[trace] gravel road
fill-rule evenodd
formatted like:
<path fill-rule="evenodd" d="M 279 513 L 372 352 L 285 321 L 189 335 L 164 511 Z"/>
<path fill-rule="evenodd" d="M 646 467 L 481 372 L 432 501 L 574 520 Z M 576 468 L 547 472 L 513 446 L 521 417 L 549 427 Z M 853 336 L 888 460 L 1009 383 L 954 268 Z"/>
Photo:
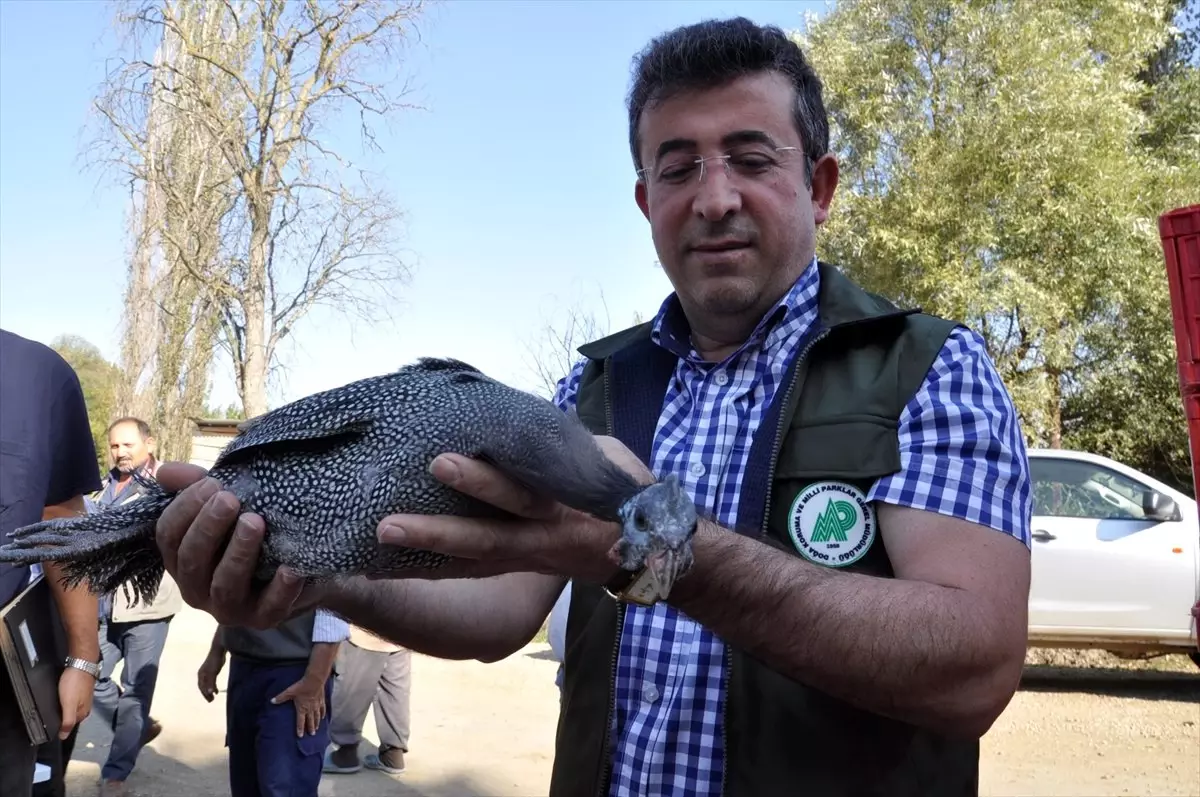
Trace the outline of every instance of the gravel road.
<path fill-rule="evenodd" d="M 1140 795 L 1152 797 L 1200 795 L 1200 670 L 1182 655 L 1140 664 L 1124 662 L 1102 653 L 1033 651 L 1022 688 L 982 744 L 981 794 L 985 797 Z M 544 644 L 535 644 L 494 665 L 414 657 L 413 730 L 407 773 L 394 777 L 368 771 L 348 776 L 325 776 L 320 787 L 320 797 L 524 797 L 547 794 L 558 706 L 553 679 L 556 666 Z M 165 730 L 142 754 L 128 784 L 130 797 L 203 797 L 228 793 L 223 742 L 224 695 L 207 705 L 196 690 L 195 672 L 211 640 L 212 618 L 188 608 L 172 622 L 153 712 Z M 69 797 L 94 797 L 110 734 L 91 718 L 84 725 L 68 775 Z M 374 741 L 373 719 L 367 718 L 366 736 Z"/>
<path fill-rule="evenodd" d="M 982 743 L 981 793 L 990 797 L 1047 797 L 1128 795 L 1197 797 L 1200 793 L 1200 670 L 1185 656 L 1174 656 L 1143 662 L 1127 662 L 1101 652 L 1057 651 L 1031 651 L 1022 688 Z"/>

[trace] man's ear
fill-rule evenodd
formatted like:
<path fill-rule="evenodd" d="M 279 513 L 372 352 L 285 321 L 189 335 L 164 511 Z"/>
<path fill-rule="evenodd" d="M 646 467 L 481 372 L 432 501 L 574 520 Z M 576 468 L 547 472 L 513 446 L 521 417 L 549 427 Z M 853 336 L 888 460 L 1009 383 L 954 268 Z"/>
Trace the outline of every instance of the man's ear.
<path fill-rule="evenodd" d="M 814 221 L 819 227 L 828 217 L 830 208 L 839 180 L 839 165 L 833 153 L 827 153 L 813 165 L 812 187 L 811 191 Z"/>
<path fill-rule="evenodd" d="M 647 190 L 645 181 L 639 178 L 635 184 L 635 200 L 639 208 L 648 221 L 649 217 L 647 195 Z"/>
<path fill-rule="evenodd" d="M 147 448 L 149 452 L 154 453 L 155 451 L 156 443 L 155 439 L 151 436 L 146 439 Z"/>

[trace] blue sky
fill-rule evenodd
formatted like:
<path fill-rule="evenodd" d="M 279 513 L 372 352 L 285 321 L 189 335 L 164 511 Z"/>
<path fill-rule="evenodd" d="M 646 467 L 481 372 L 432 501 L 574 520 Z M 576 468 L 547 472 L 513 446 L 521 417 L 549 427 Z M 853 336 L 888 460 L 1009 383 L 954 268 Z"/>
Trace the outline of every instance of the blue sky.
<path fill-rule="evenodd" d="M 563 307 L 598 308 L 601 289 L 615 330 L 639 312 L 650 317 L 671 288 L 659 269 L 646 222 L 634 204 L 624 102 L 632 55 L 660 31 L 705 18 L 736 15 L 797 30 L 805 12 L 821 12 L 825 4 L 774 0 L 731 2 L 511 2 L 464 0 L 433 7 L 420 23 L 420 41 L 409 54 L 405 71 L 424 110 L 407 111 L 378 132 L 383 154 L 367 158 L 356 136 L 333 139 L 342 152 L 363 162 L 387 183 L 405 216 L 402 243 L 414 272 L 393 322 L 371 325 L 314 312 L 282 351 L 287 373 L 272 392 L 272 405 L 392 369 L 421 356 L 456 356 L 518 387 L 533 387 L 523 343 Z M 5 0 L 0 3 L 0 326 L 47 343 L 60 334 L 82 335 L 116 360 L 128 245 L 125 214 L 127 193 L 106 174 L 86 168 L 82 149 L 91 100 L 104 74 L 105 60 L 118 52 L 107 3 Z M 213 404 L 236 400 L 227 362 L 213 370 Z"/>

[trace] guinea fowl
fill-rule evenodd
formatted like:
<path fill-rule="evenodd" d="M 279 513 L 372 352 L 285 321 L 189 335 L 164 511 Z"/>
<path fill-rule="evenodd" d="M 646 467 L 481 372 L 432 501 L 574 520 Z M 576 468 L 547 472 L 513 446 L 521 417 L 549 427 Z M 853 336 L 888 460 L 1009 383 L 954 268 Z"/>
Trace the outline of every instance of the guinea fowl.
<path fill-rule="evenodd" d="M 633 571 L 648 565 L 661 595 L 692 563 L 691 541 L 697 522 L 696 510 L 673 474 L 646 487 L 609 460 L 579 420 L 545 400 L 502 384 L 459 360 L 424 358 L 397 371 L 308 396 L 247 421 L 219 456 L 209 473 L 240 500 L 243 511 L 259 513 L 267 528 L 255 577 L 265 583 L 282 564 L 311 581 L 351 575 L 380 575 L 407 569 L 443 567 L 452 557 L 430 551 L 380 544 L 375 533 L 382 518 L 396 513 L 504 517 L 507 513 L 440 484 L 427 466 L 436 455 L 450 451 L 486 461 L 515 480 L 570 507 L 623 527 L 615 552 L 622 568 Z M 155 523 L 175 496 L 154 482 L 143 482 L 149 492 L 135 501 L 87 516 L 47 521 L 20 528 L 0 551 L 0 561 L 27 563 L 46 560 L 60 562 L 68 585 L 86 582 L 94 593 L 103 594 L 128 584 L 135 600 L 151 601 L 165 571 L 155 540 Z"/>

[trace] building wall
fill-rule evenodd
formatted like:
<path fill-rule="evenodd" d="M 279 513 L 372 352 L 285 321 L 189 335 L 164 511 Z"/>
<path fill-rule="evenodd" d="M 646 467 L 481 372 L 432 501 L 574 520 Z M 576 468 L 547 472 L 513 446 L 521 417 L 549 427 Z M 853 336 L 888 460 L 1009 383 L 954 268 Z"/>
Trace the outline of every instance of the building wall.
<path fill-rule="evenodd" d="M 209 470 L 220 453 L 228 443 L 232 440 L 234 435 L 228 434 L 216 434 L 200 430 L 193 435 L 190 463 Z"/>

